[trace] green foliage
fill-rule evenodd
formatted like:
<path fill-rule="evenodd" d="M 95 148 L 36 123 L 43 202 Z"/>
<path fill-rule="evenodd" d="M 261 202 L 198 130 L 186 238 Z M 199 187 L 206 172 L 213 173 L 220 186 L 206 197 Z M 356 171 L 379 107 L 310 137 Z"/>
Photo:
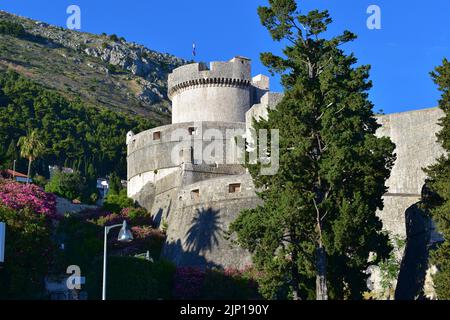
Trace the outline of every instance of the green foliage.
<path fill-rule="evenodd" d="M 35 160 L 43 155 L 45 151 L 45 147 L 43 143 L 40 138 L 38 130 L 32 130 L 25 136 L 20 137 L 17 144 L 20 148 L 20 155 L 29 161 L 28 168 L 28 177 L 30 177 L 31 163 Z"/>
<path fill-rule="evenodd" d="M 117 66 L 112 64 L 108 64 L 107 67 L 108 71 L 113 74 L 117 73 L 119 69 L 118 68 Z"/>
<path fill-rule="evenodd" d="M 120 177 L 114 172 L 110 175 L 109 184 L 109 193 L 118 195 L 123 188 L 122 186 Z"/>
<path fill-rule="evenodd" d="M 119 37 L 115 34 L 113 34 L 109 36 L 109 39 L 112 41 L 117 42 L 119 41 Z"/>
<path fill-rule="evenodd" d="M 382 290 L 380 294 L 380 299 L 393 299 L 395 292 L 395 283 L 398 277 L 400 271 L 401 263 L 401 259 L 396 252 L 397 250 L 401 252 L 404 250 L 406 244 L 406 240 L 400 237 L 395 236 L 391 242 L 391 246 L 396 249 L 390 253 L 388 258 L 380 262 L 379 266 L 380 268 L 380 283 Z"/>
<path fill-rule="evenodd" d="M 36 299 L 44 297 L 44 277 L 46 276 L 52 256 L 53 248 L 51 238 L 50 224 L 46 219 L 44 215 L 34 213 L 28 209 L 20 210 L 11 210 L 0 206 L 0 221 L 6 222 L 6 243 L 5 262 L 0 272 L 0 299 Z"/>
<path fill-rule="evenodd" d="M 439 231 L 445 239 L 431 255 L 431 262 L 437 266 L 438 272 L 433 277 L 437 295 L 439 299 L 446 300 L 450 300 L 450 197 L 450 158 L 448 155 L 450 152 L 450 62 L 445 58 L 443 64 L 431 73 L 434 81 L 442 92 L 442 96 L 439 102 L 439 107 L 444 111 L 444 117 L 440 120 L 441 130 L 437 135 L 439 143 L 442 145 L 447 154 L 437 159 L 437 163 L 431 166 L 425 170 L 429 177 L 428 186 L 434 196 L 423 199 L 426 205 L 430 210 L 433 220 L 436 224 Z"/>
<path fill-rule="evenodd" d="M 108 261 L 107 288 L 107 299 L 112 300 L 146 300 L 169 299 L 171 298 L 173 276 L 175 272 L 175 266 L 169 262 L 165 261 L 160 261 L 153 263 L 143 259 L 128 257 L 119 257 L 109 256 Z M 97 263 L 95 270 L 87 275 L 87 287 L 88 295 L 90 299 L 101 299 L 101 280 L 102 274 L 101 263 Z"/>
<path fill-rule="evenodd" d="M 47 183 L 47 179 L 43 176 L 39 175 L 35 175 L 33 178 L 33 183 L 43 188 L 45 188 L 45 186 Z"/>
<path fill-rule="evenodd" d="M 240 273 L 232 274 L 218 270 L 209 270 L 205 275 L 200 294 L 201 299 L 210 300 L 253 300 L 259 298 L 257 288 L 252 279 Z"/>
<path fill-rule="evenodd" d="M 88 223 L 82 219 L 74 217 L 66 217 L 59 223 L 56 234 L 59 241 L 64 244 L 64 248 L 61 252 L 60 260 L 61 272 L 65 272 L 64 268 L 70 265 L 78 265 L 85 272 L 91 268 L 92 263 L 95 258 L 101 255 L 103 248 L 103 240 L 102 233 L 103 229 L 94 224 Z"/>
<path fill-rule="evenodd" d="M 79 200 L 85 203 L 91 203 L 92 195 L 92 190 L 95 189 L 95 186 L 89 186 L 86 181 L 86 179 L 82 177 L 80 173 L 76 171 L 73 173 L 67 173 L 59 171 L 56 171 L 45 187 L 46 192 L 53 193 L 61 197 L 71 200 Z"/>
<path fill-rule="evenodd" d="M 369 78 L 369 66 L 354 67 L 358 60 L 352 55 L 346 55 L 340 46 L 357 37 L 347 30 L 341 35 L 328 39 L 322 37 L 332 20 L 327 11 L 320 12 L 315 10 L 305 14 L 298 13 L 295 0 L 269 0 L 270 7 L 260 7 L 258 11 L 263 25 L 268 29 L 275 41 L 285 41 L 289 44 L 283 51 L 283 57 L 268 53 L 261 54 L 261 60 L 274 73 L 281 73 L 285 96 L 275 110 L 269 110 L 268 120 L 262 120 L 254 125 L 255 129 L 279 129 L 280 168 L 274 176 L 260 175 L 260 169 L 265 166 L 260 163 L 248 167 L 264 204 L 254 209 L 244 210 L 232 225 L 230 230 L 237 233 L 239 243 L 252 252 L 255 265 L 263 274 L 260 280 L 261 291 L 266 298 L 304 298 L 326 298 L 325 290 L 320 297 L 316 297 L 316 279 L 323 279 L 328 289 L 328 297 L 335 299 L 359 299 L 367 288 L 366 284 L 369 253 L 377 253 L 378 262 L 388 256 L 390 249 L 387 236 L 382 233 L 382 224 L 375 212 L 383 207 L 382 197 L 386 190 L 385 184 L 395 160 L 393 143 L 387 138 L 378 138 L 374 135 L 378 127 L 367 92 L 372 87 Z"/>
<path fill-rule="evenodd" d="M 122 209 L 132 207 L 134 206 L 134 201 L 127 196 L 127 191 L 126 189 L 122 189 L 119 193 L 119 194 L 110 193 L 106 196 L 103 207 L 106 211 L 114 213 L 120 213 Z"/>
<path fill-rule="evenodd" d="M 69 101 L 55 91 L 50 90 L 15 73 L 0 71 L 0 144 L 5 149 L 20 137 L 26 134 L 30 128 L 37 129 L 40 135 L 40 141 L 44 144 L 46 151 L 43 157 L 34 162 L 34 166 L 40 175 L 46 175 L 45 169 L 50 165 L 57 165 L 62 166 L 66 163 L 71 168 L 75 164 L 84 176 L 88 176 L 87 170 L 95 168 L 92 173 L 103 177 L 111 172 L 116 172 L 122 177 L 126 175 L 126 146 L 123 140 L 129 130 L 140 131 L 148 129 L 153 126 L 149 120 L 138 117 L 133 117 L 103 109 L 87 106 L 79 101 Z M 15 151 L 8 147 L 8 158 L 10 162 L 13 160 Z M 25 170 L 26 164 L 22 162 L 18 162 L 18 170 Z"/>
<path fill-rule="evenodd" d="M 26 34 L 25 30 L 21 24 L 3 20 L 1 21 L 0 22 L 0 34 L 9 35 L 17 37 L 21 37 L 26 35 Z"/>

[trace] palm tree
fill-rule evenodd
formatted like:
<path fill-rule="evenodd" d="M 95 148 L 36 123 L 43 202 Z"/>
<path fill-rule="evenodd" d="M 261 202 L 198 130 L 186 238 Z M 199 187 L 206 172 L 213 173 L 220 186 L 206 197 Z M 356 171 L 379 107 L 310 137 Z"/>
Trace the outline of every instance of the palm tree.
<path fill-rule="evenodd" d="M 28 162 L 27 184 L 28 184 L 30 179 L 31 163 L 37 158 L 41 156 L 44 152 L 45 148 L 44 144 L 40 141 L 37 130 L 33 130 L 28 132 L 27 136 L 21 136 L 17 144 L 20 148 L 20 153 L 21 157 L 28 159 L 29 163 Z"/>

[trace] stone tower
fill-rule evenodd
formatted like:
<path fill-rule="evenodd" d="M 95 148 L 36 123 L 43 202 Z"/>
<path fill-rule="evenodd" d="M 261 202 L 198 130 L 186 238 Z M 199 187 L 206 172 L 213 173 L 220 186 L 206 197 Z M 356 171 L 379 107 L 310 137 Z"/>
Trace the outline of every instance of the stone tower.
<path fill-rule="evenodd" d="M 241 149 L 236 143 L 236 138 L 245 136 L 246 127 L 246 115 L 253 106 L 268 108 L 280 95 L 269 92 L 269 78 L 261 74 L 252 78 L 250 60 L 243 57 L 236 57 L 227 62 L 212 62 L 209 67 L 198 63 L 186 65 L 176 69 L 169 75 L 168 84 L 169 96 L 172 101 L 172 124 L 142 132 L 138 134 L 128 133 L 127 137 L 128 155 L 128 195 L 150 211 L 157 223 L 168 222 L 167 240 L 163 254 L 178 265 L 211 266 L 223 267 L 227 266 L 242 267 L 250 263 L 250 258 L 247 252 L 232 245 L 225 237 L 226 230 L 242 209 L 254 207 L 259 201 L 255 194 L 251 178 L 239 162 L 236 155 Z"/>

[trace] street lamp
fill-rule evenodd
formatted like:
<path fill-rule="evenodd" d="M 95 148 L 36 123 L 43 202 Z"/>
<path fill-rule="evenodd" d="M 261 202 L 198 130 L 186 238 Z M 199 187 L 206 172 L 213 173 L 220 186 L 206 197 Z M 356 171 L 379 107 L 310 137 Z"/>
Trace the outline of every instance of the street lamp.
<path fill-rule="evenodd" d="M 102 300 L 106 300 L 106 280 L 107 258 L 107 240 L 108 234 L 111 229 L 121 227 L 121 229 L 118 236 L 118 241 L 128 243 L 126 242 L 130 242 L 134 239 L 133 238 L 131 231 L 127 228 L 127 223 L 125 219 L 122 224 L 119 224 L 105 227 L 104 238 L 104 248 L 103 271 L 103 275 L 102 296 Z"/>

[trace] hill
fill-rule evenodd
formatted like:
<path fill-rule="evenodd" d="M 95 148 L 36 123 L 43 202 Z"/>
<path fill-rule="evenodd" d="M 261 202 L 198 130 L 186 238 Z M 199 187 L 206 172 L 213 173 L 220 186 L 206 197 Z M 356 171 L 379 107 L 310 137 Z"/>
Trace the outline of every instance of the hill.
<path fill-rule="evenodd" d="M 131 43 L 115 35 L 98 35 L 70 30 L 0 11 L 0 70 L 12 70 L 44 86 L 55 90 L 68 99 L 78 98 L 86 104 L 148 117 L 161 124 L 169 123 L 170 105 L 167 95 L 167 76 L 175 68 L 187 63 L 187 61 L 168 54 L 156 52 L 136 43 Z"/>

